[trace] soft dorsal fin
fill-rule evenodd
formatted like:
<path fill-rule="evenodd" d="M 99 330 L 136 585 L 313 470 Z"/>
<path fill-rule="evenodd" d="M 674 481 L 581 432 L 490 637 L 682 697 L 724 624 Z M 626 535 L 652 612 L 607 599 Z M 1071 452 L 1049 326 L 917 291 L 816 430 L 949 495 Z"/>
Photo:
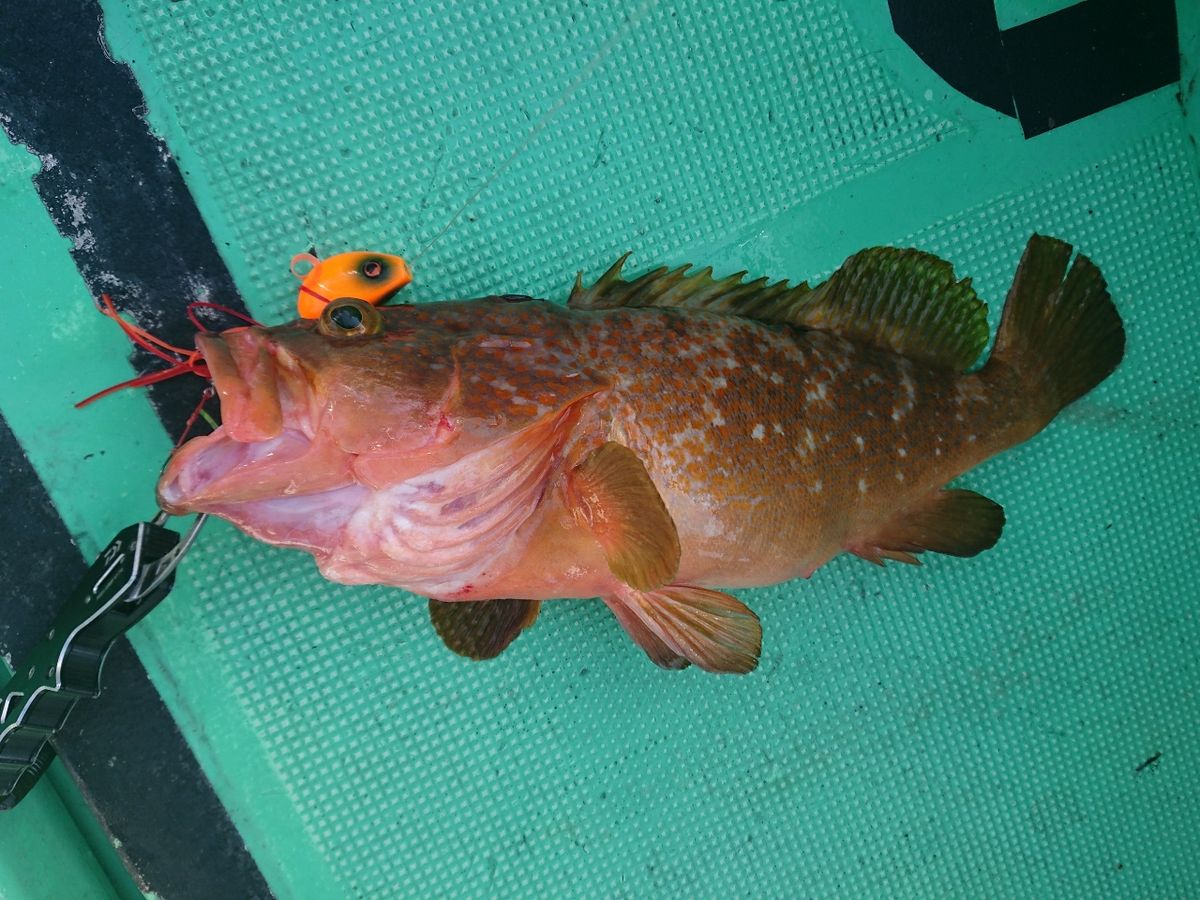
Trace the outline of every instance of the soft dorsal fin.
<path fill-rule="evenodd" d="M 803 323 L 806 327 L 833 332 L 853 341 L 872 345 L 910 358 L 964 372 L 978 358 L 988 341 L 987 307 L 976 295 L 969 278 L 958 281 L 950 262 L 914 249 L 875 247 L 855 253 L 825 282 L 810 293 L 804 302 Z"/>
<path fill-rule="evenodd" d="M 935 256 L 912 249 L 873 247 L 854 254 L 825 282 L 811 290 L 807 284 L 769 283 L 766 278 L 743 282 L 745 272 L 714 280 L 709 267 L 689 274 L 689 265 L 674 269 L 659 268 L 627 282 L 620 275 L 627 253 L 591 286 L 585 289 L 578 275 L 567 305 L 582 309 L 605 309 L 617 307 L 678 307 L 724 313 L 835 333 L 855 342 L 871 345 L 909 358 L 962 371 L 976 360 L 988 341 L 987 308 L 976 296 L 969 279 L 957 280 L 951 265 Z"/>

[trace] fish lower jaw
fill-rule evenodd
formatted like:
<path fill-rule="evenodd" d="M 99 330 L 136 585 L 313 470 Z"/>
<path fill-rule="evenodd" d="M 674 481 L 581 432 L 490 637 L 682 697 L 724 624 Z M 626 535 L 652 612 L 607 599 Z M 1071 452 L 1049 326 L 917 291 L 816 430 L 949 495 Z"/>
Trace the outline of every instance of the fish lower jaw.
<path fill-rule="evenodd" d="M 300 429 L 288 428 L 275 437 L 266 440 L 246 442 L 233 439 L 223 426 L 211 434 L 188 441 L 172 457 L 158 483 L 158 499 L 164 510 L 173 513 L 215 511 L 215 507 L 261 500 L 286 499 L 299 495 L 323 493 L 355 484 L 351 471 L 353 457 L 322 436 L 312 440 Z"/>

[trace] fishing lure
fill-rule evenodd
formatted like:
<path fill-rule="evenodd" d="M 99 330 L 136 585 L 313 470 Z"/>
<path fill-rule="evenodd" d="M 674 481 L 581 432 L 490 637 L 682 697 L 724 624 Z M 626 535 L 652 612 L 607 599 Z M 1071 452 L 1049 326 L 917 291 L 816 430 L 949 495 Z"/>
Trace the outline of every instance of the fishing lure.
<path fill-rule="evenodd" d="M 385 302 L 413 280 L 407 261 L 399 256 L 362 251 L 339 253 L 322 261 L 310 253 L 297 254 L 291 261 L 290 271 L 301 281 L 297 302 L 298 315 L 305 319 L 317 319 L 331 301 L 353 297 L 374 306 Z"/>

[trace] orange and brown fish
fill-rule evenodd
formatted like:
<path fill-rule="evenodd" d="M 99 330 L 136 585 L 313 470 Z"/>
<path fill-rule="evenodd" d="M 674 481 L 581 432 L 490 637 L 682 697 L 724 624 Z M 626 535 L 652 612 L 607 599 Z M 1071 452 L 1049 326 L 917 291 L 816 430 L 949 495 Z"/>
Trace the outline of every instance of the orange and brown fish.
<path fill-rule="evenodd" d="M 991 357 L 979 371 L 968 371 L 987 342 L 986 308 L 946 262 L 914 250 L 875 248 L 859 252 L 818 288 L 662 269 L 624 282 L 620 262 L 588 289 L 578 281 L 566 306 L 510 296 L 380 308 L 349 298 L 328 304 L 318 319 L 269 328 L 238 328 L 198 339 L 221 400 L 224 425 L 176 451 L 159 483 L 160 502 L 170 512 L 210 511 L 267 543 L 306 549 L 331 581 L 395 585 L 429 597 L 433 623 L 451 649 L 478 658 L 495 656 L 535 619 L 543 599 L 600 597 L 656 664 L 675 669 L 691 663 L 713 672 L 748 672 L 756 666 L 762 637 L 758 617 L 727 591 L 805 577 L 838 553 L 911 562 L 924 550 L 968 557 L 995 544 L 1004 523 L 1002 507 L 976 493 L 944 487 L 958 475 L 1042 430 L 1061 409 L 1105 379 L 1123 357 L 1124 329 L 1096 266 L 1060 241 L 1035 235 L 1019 264 Z"/>

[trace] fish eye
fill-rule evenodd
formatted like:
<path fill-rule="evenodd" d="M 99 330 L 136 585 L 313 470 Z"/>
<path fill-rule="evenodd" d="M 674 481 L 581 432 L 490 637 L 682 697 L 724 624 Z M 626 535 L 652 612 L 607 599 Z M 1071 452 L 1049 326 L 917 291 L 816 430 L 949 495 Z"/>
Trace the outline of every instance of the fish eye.
<path fill-rule="evenodd" d="M 380 278 L 384 273 L 385 269 L 381 260 L 377 259 L 367 259 L 361 264 L 360 269 L 361 274 L 366 278 L 373 280 Z"/>
<path fill-rule="evenodd" d="M 321 333 L 333 337 L 346 337 L 379 334 L 383 329 L 382 315 L 376 308 L 358 298 L 344 297 L 330 302 L 324 309 L 318 322 L 318 327 Z"/>

